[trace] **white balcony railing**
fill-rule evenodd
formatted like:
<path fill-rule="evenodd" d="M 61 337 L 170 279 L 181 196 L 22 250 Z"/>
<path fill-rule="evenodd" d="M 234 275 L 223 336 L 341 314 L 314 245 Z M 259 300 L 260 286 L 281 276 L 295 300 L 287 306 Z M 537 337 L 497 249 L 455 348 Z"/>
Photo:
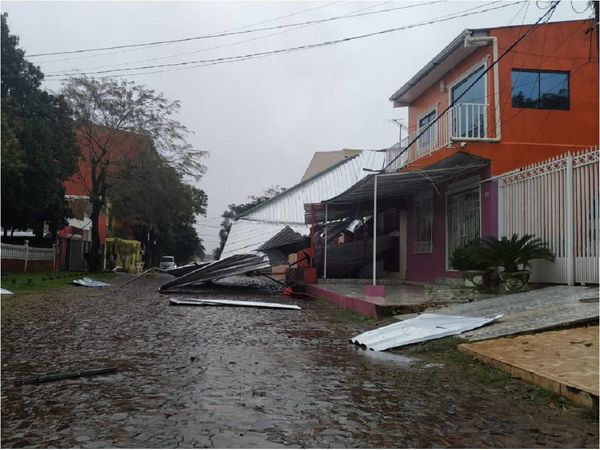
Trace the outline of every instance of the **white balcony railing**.
<path fill-rule="evenodd" d="M 420 158 L 431 154 L 447 146 L 454 141 L 482 140 L 488 138 L 487 127 L 487 104 L 463 103 L 450 108 L 437 122 L 430 126 L 424 126 L 411 133 L 400 142 L 389 148 L 387 152 L 387 163 L 392 162 L 387 170 L 394 171 Z M 406 148 L 411 143 L 410 148 Z"/>

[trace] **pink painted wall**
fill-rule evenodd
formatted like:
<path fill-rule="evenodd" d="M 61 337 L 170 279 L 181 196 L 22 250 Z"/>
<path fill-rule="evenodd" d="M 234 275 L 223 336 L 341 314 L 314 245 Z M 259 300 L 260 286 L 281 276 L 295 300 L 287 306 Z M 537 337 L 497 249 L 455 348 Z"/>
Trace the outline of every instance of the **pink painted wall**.
<path fill-rule="evenodd" d="M 433 203 L 433 251 L 429 253 L 413 253 L 414 229 L 414 223 L 412 217 L 412 212 L 409 208 L 407 230 L 407 264 L 406 277 L 408 281 L 432 282 L 441 277 L 457 278 L 461 276 L 460 272 L 446 270 L 446 197 L 447 185 L 438 186 L 439 196 L 434 190 Z M 480 200 L 482 237 L 497 236 L 498 211 L 497 202 L 497 187 L 495 182 L 482 183 Z M 491 171 L 488 166 L 481 174 L 481 180 L 489 178 Z"/>

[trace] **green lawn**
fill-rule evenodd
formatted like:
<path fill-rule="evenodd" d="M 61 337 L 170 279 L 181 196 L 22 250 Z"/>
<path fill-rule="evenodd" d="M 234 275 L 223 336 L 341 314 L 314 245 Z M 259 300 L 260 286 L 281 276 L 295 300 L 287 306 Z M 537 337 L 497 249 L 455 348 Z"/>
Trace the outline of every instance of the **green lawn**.
<path fill-rule="evenodd" d="M 1 277 L 1 287 L 17 294 L 22 293 L 26 293 L 62 287 L 69 285 L 73 280 L 88 277 L 97 280 L 112 280 L 116 275 L 112 273 L 95 273 L 93 274 L 85 272 L 59 272 L 12 273 L 4 273 Z"/>

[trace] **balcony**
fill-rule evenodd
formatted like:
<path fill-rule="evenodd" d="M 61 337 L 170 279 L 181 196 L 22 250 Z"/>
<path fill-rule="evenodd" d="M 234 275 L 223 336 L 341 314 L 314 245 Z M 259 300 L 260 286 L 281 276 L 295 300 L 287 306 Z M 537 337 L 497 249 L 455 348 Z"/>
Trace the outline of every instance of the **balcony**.
<path fill-rule="evenodd" d="M 470 141 L 485 140 L 489 138 L 487 130 L 487 104 L 469 103 L 463 103 L 454 106 L 450 109 L 435 123 L 421 127 L 387 150 L 387 162 L 393 161 L 388 170 L 393 171 L 446 147 L 454 141 Z M 406 147 L 412 143 L 409 148 Z"/>

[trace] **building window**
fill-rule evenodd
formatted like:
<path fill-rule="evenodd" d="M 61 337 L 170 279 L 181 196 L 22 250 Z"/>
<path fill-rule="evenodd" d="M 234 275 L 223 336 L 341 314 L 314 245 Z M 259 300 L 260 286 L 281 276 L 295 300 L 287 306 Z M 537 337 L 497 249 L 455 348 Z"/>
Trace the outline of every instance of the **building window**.
<path fill-rule="evenodd" d="M 436 125 L 429 126 L 436 119 L 436 110 L 433 111 L 424 116 L 419 119 L 418 124 L 418 133 L 421 133 L 426 127 L 430 126 L 423 134 L 419 139 L 418 144 L 419 155 L 436 149 L 434 147 L 436 139 Z"/>
<path fill-rule="evenodd" d="M 522 70 L 512 69 L 512 106 L 519 108 L 550 109 L 569 110 L 569 76 L 568 72 L 543 71 Z"/>
<path fill-rule="evenodd" d="M 459 82 L 451 87 L 452 121 L 452 138 L 482 138 L 486 137 L 486 116 L 487 112 L 486 95 L 486 83 L 485 76 L 481 76 L 485 71 L 485 65 L 482 65 L 470 73 L 463 79 Z"/>
<path fill-rule="evenodd" d="M 466 191 L 447 196 L 447 229 L 448 243 L 447 254 L 449 259 L 455 249 L 479 238 L 480 236 L 480 197 L 479 188 Z"/>
<path fill-rule="evenodd" d="M 413 253 L 431 253 L 433 249 L 432 241 L 433 237 L 433 191 L 429 191 L 420 193 L 415 196 L 414 203 L 414 209 L 413 213 L 414 221 L 414 232 Z"/>

